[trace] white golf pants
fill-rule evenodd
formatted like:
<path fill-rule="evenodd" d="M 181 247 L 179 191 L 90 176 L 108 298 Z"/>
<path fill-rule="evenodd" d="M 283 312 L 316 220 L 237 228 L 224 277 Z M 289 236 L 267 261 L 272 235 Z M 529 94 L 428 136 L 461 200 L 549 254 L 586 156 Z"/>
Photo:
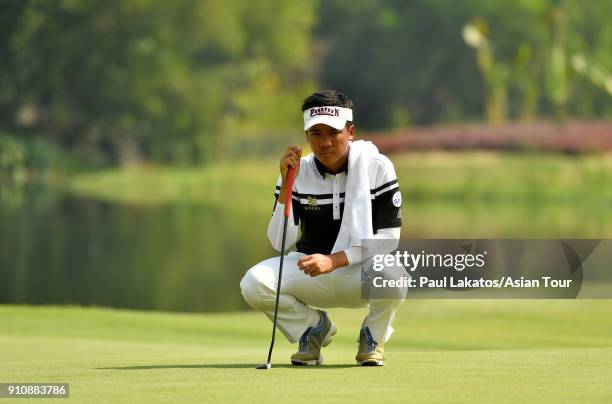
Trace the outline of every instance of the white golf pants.
<path fill-rule="evenodd" d="M 361 298 L 361 264 L 339 268 L 330 273 L 312 277 L 304 274 L 297 266 L 297 260 L 305 254 L 290 251 L 284 258 L 277 323 L 278 327 L 289 341 L 293 343 L 297 342 L 307 327 L 316 325 L 320 319 L 318 313 L 313 307 L 325 308 L 334 307 L 355 308 L 369 306 L 369 312 L 365 319 L 364 323 L 370 330 L 374 339 L 380 343 L 387 341 L 393 332 L 392 324 L 397 310 L 403 302 L 403 295 L 393 299 L 367 300 Z M 245 300 L 251 307 L 264 313 L 273 321 L 280 257 L 274 257 L 261 262 L 247 271 L 240 283 L 241 291 Z"/>

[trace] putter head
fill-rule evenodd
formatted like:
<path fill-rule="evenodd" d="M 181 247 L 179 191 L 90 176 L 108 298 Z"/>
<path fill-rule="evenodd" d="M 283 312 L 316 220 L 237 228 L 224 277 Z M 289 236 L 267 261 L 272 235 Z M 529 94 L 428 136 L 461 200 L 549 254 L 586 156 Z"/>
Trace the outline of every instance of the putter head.
<path fill-rule="evenodd" d="M 272 366 L 273 365 L 269 362 L 264 363 L 256 367 L 256 369 L 264 369 L 266 370 L 271 368 Z"/>

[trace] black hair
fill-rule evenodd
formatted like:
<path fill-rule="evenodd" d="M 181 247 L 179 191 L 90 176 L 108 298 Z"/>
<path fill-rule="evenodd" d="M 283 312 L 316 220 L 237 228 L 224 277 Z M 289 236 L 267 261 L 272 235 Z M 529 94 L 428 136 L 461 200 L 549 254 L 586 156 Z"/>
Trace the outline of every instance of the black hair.
<path fill-rule="evenodd" d="M 316 92 L 304 99 L 302 106 L 302 111 L 315 107 L 328 106 L 334 106 L 353 109 L 353 102 L 344 94 L 339 91 L 331 89 L 333 90 L 322 90 Z M 353 124 L 353 121 L 347 121 L 347 126 Z"/>

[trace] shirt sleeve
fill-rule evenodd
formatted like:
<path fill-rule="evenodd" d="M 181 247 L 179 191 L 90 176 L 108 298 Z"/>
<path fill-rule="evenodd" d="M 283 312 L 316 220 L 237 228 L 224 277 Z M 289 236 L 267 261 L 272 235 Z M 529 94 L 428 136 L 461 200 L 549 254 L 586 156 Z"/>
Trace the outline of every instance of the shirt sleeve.
<path fill-rule="evenodd" d="M 402 196 L 400 191 L 396 173 L 393 164 L 388 158 L 384 157 L 378 171 L 376 178 L 375 187 L 371 190 L 372 198 L 372 214 L 373 228 L 375 235 L 380 229 L 399 228 L 402 224 Z"/>
<path fill-rule="evenodd" d="M 282 248 L 282 238 L 284 222 L 284 211 L 285 205 L 277 202 L 275 205 L 275 209 L 269 224 L 267 232 L 268 237 L 274 249 L 280 252 Z M 288 220 L 287 225 L 287 230 L 285 244 L 285 251 L 297 241 L 298 231 L 298 227 L 293 220 Z M 293 205 L 292 203 L 291 212 L 293 209 Z"/>
<path fill-rule="evenodd" d="M 282 248 L 282 238 L 284 222 L 284 211 L 285 205 L 277 201 L 280 193 L 280 189 L 282 182 L 280 174 L 277 183 L 275 193 L 275 200 L 272 217 L 269 223 L 267 231 L 267 235 L 274 249 L 280 252 Z M 289 216 L 294 218 L 292 220 L 288 220 L 285 244 L 285 251 L 297 242 L 299 217 L 299 206 L 296 208 L 299 203 L 292 195 L 292 203 Z"/>
<path fill-rule="evenodd" d="M 375 239 L 385 239 L 390 241 L 384 245 L 381 250 L 377 249 L 376 254 L 388 254 L 397 249 L 399 243 L 401 228 L 397 227 L 395 228 L 387 228 L 379 230 L 373 237 Z M 362 247 L 357 246 L 344 250 L 347 257 L 348 265 L 360 264 L 360 263 L 369 258 L 370 257 L 362 257 Z"/>

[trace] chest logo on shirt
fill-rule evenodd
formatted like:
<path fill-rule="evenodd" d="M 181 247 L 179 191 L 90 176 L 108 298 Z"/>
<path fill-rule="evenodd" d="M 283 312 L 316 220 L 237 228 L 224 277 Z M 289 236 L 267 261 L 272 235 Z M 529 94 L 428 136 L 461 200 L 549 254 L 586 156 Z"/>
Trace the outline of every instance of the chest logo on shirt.
<path fill-rule="evenodd" d="M 320 210 L 320 208 L 318 205 L 317 199 L 313 196 L 308 196 L 307 201 L 308 201 L 308 205 L 304 207 L 304 209 L 309 210 Z"/>

